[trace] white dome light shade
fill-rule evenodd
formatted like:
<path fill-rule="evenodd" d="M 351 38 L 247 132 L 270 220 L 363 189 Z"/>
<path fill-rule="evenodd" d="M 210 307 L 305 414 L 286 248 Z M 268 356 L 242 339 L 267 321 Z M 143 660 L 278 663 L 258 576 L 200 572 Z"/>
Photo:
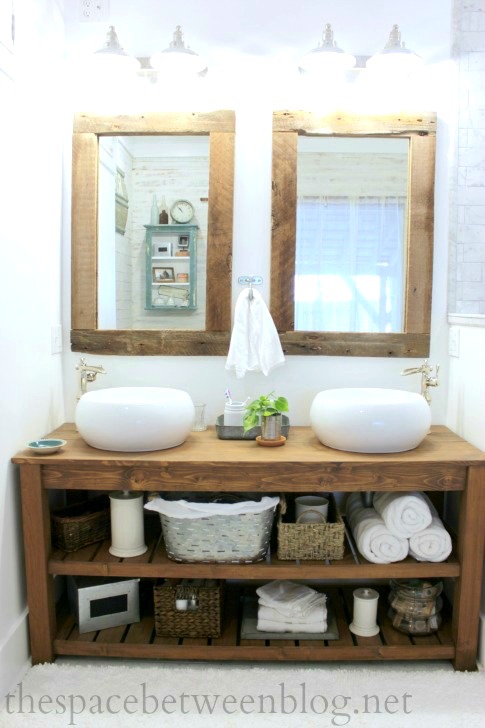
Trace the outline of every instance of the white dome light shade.
<path fill-rule="evenodd" d="M 326 24 L 321 41 L 318 46 L 305 55 L 301 60 L 299 64 L 300 73 L 322 73 L 348 70 L 354 66 L 356 61 L 355 57 L 339 48 L 334 40 L 334 36 L 331 24 Z"/>
<path fill-rule="evenodd" d="M 181 26 L 177 26 L 173 35 L 173 40 L 167 48 L 152 55 L 150 59 L 150 64 L 153 69 L 160 71 L 166 74 L 173 75 L 196 76 L 194 75 L 204 76 L 207 72 L 207 65 L 204 59 L 202 58 L 185 44 Z"/>
<path fill-rule="evenodd" d="M 106 41 L 104 46 L 93 54 L 91 59 L 93 67 L 103 71 L 117 73 L 135 73 L 140 67 L 140 62 L 134 57 L 130 55 L 124 50 L 119 42 L 114 26 L 110 26 L 106 37 Z"/>
<path fill-rule="evenodd" d="M 397 72 L 411 71 L 423 65 L 423 59 L 417 54 L 405 47 L 404 42 L 401 42 L 401 34 L 399 30 L 399 26 L 394 24 L 390 33 L 388 42 L 382 51 L 372 56 L 366 63 L 366 67 L 374 71 Z"/>

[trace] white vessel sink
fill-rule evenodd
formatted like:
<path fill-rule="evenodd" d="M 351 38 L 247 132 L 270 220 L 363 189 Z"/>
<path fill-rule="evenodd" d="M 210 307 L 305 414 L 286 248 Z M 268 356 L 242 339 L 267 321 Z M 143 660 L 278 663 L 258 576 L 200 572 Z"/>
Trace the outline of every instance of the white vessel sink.
<path fill-rule="evenodd" d="M 323 391 L 316 395 L 310 410 L 310 419 L 314 433 L 324 445 L 340 450 L 364 453 L 388 453 L 405 451 L 417 447 L 427 434 L 431 423 L 430 408 L 422 395 L 401 390 L 374 388 L 343 388 Z"/>
<path fill-rule="evenodd" d="M 98 449 L 129 452 L 140 452 L 171 448 L 183 443 L 191 429 L 194 418 L 194 406 L 188 393 L 176 389 L 156 387 L 121 387 L 87 392 L 81 398 L 77 406 L 75 420 L 78 431 L 87 444 Z"/>

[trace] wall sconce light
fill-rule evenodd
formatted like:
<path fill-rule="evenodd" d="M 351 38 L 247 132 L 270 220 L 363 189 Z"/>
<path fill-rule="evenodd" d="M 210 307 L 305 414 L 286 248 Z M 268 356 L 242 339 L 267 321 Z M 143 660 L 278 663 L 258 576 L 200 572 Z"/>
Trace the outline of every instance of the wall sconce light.
<path fill-rule="evenodd" d="M 401 41 L 401 35 L 398 24 L 394 24 L 390 33 L 388 41 L 383 50 L 377 53 L 367 60 L 366 67 L 374 71 L 393 73 L 396 72 L 410 72 L 419 66 L 423 64 L 423 59 L 411 50 L 405 47 L 405 43 Z"/>
<path fill-rule="evenodd" d="M 98 69 L 111 73 L 135 73 L 140 67 L 140 62 L 134 57 L 128 54 L 122 47 L 120 43 L 114 26 L 110 26 L 106 36 L 106 41 L 103 47 L 94 53 L 92 57 L 93 65 Z"/>
<path fill-rule="evenodd" d="M 342 72 L 348 70 L 354 66 L 356 61 L 355 57 L 339 48 L 334 40 L 334 36 L 331 24 L 326 24 L 322 35 L 322 39 L 316 48 L 307 53 L 300 61 L 299 68 L 300 73 L 321 73 Z"/>
<path fill-rule="evenodd" d="M 208 70 L 205 60 L 192 50 L 185 44 L 184 37 L 181 26 L 177 25 L 173 35 L 173 39 L 169 46 L 165 49 L 152 55 L 150 59 L 150 64 L 153 69 L 170 75 L 199 76 L 205 76 Z"/>

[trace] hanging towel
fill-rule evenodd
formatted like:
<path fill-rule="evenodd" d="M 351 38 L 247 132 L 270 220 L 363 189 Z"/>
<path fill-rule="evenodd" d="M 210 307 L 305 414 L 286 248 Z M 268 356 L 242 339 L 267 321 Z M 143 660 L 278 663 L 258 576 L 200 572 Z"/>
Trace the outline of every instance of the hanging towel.
<path fill-rule="evenodd" d="M 358 549 L 365 558 L 374 563 L 391 563 L 403 560 L 408 555 L 409 545 L 408 540 L 397 537 L 388 530 L 383 520 L 374 508 L 365 508 L 360 493 L 356 492 L 349 496 L 346 503 L 346 515 Z"/>
<path fill-rule="evenodd" d="M 374 493 L 373 505 L 384 521 L 389 531 L 400 538 L 409 538 L 414 534 L 427 528 L 431 523 L 432 517 L 428 502 L 423 494 L 419 492 L 400 493 L 388 492 Z"/>
<path fill-rule="evenodd" d="M 236 303 L 233 328 L 228 356 L 225 369 L 235 371 L 237 378 L 243 378 L 247 371 L 260 371 L 267 376 L 275 367 L 282 365 L 285 361 L 278 334 L 272 318 L 261 295 L 256 291 L 252 290 L 252 298 L 249 297 L 250 288 L 241 291 Z"/>
<path fill-rule="evenodd" d="M 305 585 L 283 580 L 275 580 L 257 589 L 256 592 L 259 598 L 259 605 L 269 607 L 276 610 L 289 621 L 296 621 L 303 622 L 316 605 L 325 604 L 326 596 Z"/>
<path fill-rule="evenodd" d="M 412 536 L 409 541 L 409 552 L 416 560 L 421 561 L 440 562 L 445 560 L 450 554 L 452 550 L 452 543 L 451 538 L 444 526 L 436 510 L 427 496 L 423 494 L 431 511 L 432 519 L 431 523 L 428 527 Z"/>

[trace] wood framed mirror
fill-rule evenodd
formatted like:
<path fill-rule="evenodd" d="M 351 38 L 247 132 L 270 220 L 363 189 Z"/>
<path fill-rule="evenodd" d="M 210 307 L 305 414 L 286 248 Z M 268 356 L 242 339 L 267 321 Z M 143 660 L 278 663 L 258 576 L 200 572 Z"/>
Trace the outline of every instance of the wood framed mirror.
<path fill-rule="evenodd" d="M 73 135 L 72 210 L 72 242 L 71 347 L 73 351 L 119 355 L 225 355 L 229 347 L 231 319 L 231 276 L 233 217 L 235 117 L 234 111 L 215 111 L 204 113 L 148 113 L 136 115 L 109 116 L 81 113 L 75 114 Z M 209 136 L 208 180 L 207 213 L 205 280 L 205 313 L 203 331 L 188 328 L 113 329 L 99 328 L 99 214 L 98 192 L 99 188 L 100 141 L 107 137 L 125 137 L 198 136 Z M 143 222 L 150 225 L 150 219 L 146 217 Z"/>
<path fill-rule="evenodd" d="M 309 112 L 275 111 L 273 115 L 271 294 L 270 308 L 286 354 L 311 355 L 402 357 L 425 357 L 429 355 L 430 336 L 433 248 L 436 115 L 432 113 L 394 116 L 368 116 L 345 114 L 322 116 Z M 389 323 L 382 325 L 385 330 L 324 330 L 325 324 L 317 330 L 305 330 L 295 320 L 297 256 L 297 221 L 300 199 L 298 184 L 301 167 L 299 163 L 299 142 L 305 138 L 314 138 L 359 140 L 404 140 L 406 144 L 406 195 L 402 206 L 403 249 L 400 263 L 402 295 L 400 301 L 399 323 L 392 330 Z M 323 195 L 341 194 L 332 191 L 337 183 L 334 170 L 326 175 L 329 183 Z M 309 276 L 299 281 L 300 289 L 308 292 Z M 325 234 L 315 235 L 317 245 L 322 246 Z M 337 239 L 333 260 L 340 254 Z M 316 271 L 323 281 L 325 270 L 320 269 Z M 328 215 L 320 227 L 328 226 Z M 312 264 L 311 260 L 306 264 L 309 272 Z M 374 262 L 374 267 L 388 262 Z M 370 264 L 364 271 L 372 272 Z"/>

